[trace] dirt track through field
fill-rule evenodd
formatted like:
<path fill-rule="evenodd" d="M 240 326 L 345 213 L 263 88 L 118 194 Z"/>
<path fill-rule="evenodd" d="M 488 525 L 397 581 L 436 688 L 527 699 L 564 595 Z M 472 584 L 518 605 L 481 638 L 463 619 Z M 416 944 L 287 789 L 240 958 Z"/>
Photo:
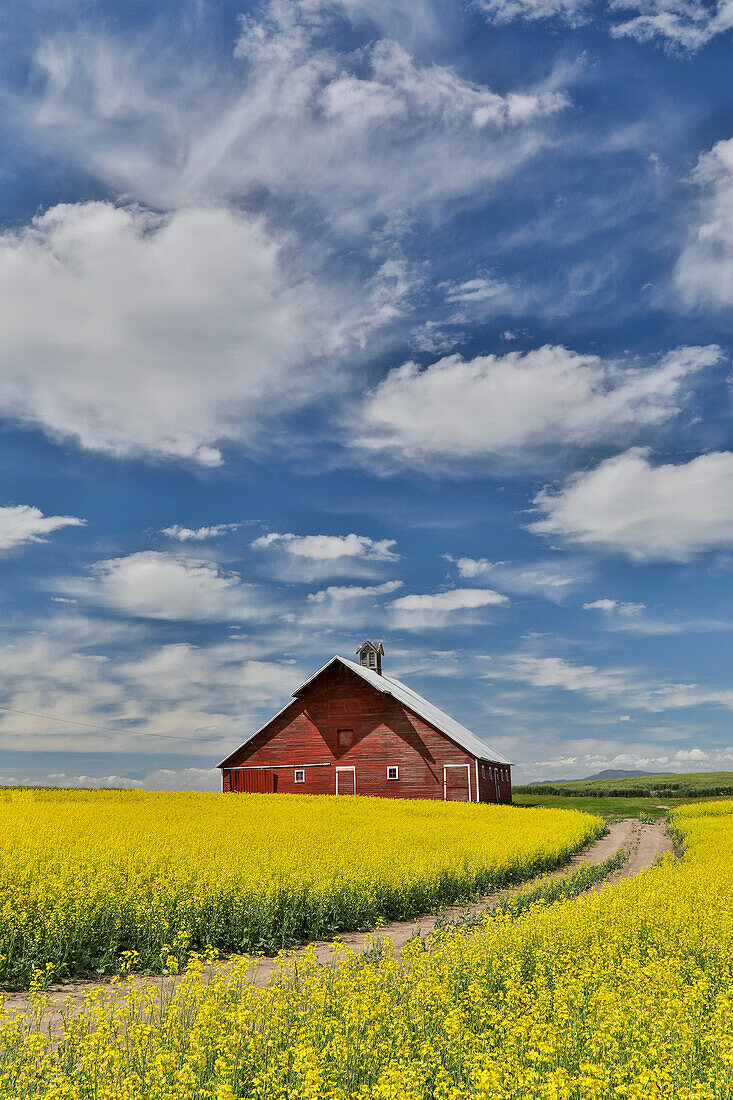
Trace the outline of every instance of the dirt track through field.
<path fill-rule="evenodd" d="M 608 876 L 605 881 L 614 884 L 650 866 L 673 847 L 664 823 L 643 824 L 635 819 L 624 819 L 609 825 L 607 834 L 580 852 L 553 874 L 562 875 L 586 863 L 599 863 L 611 857 L 622 847 L 628 856 L 622 867 Z M 450 922 L 465 916 L 493 909 L 499 900 L 511 891 L 505 891 L 485 896 L 470 904 L 447 907 L 438 912 L 409 920 L 395 921 L 382 925 L 379 929 L 380 936 L 389 936 L 398 950 L 417 934 L 423 938 L 433 931 L 438 920 Z M 64 1006 L 67 1013 L 82 1007 L 86 995 L 95 989 L 119 989 L 121 993 L 125 986 L 112 987 L 109 981 L 79 980 L 51 986 L 48 991 L 49 997 L 46 1025 L 53 1033 L 60 1028 Z M 267 986 L 277 961 L 269 956 L 253 960 L 252 983 L 259 987 Z M 365 949 L 373 932 L 341 933 L 339 940 L 356 952 Z M 23 1011 L 28 1005 L 28 993 L 21 992 L 4 995 L 5 1008 Z M 325 965 L 333 957 L 333 941 L 316 941 L 313 945 L 317 959 Z M 132 977 L 131 981 L 153 982 L 169 989 L 178 979 L 157 976 L 143 979 Z M 520 885 L 526 889 L 537 882 L 536 877 Z M 296 956 L 303 948 L 293 948 L 289 955 Z M 603 883 L 598 883 L 592 890 L 599 890 Z"/>

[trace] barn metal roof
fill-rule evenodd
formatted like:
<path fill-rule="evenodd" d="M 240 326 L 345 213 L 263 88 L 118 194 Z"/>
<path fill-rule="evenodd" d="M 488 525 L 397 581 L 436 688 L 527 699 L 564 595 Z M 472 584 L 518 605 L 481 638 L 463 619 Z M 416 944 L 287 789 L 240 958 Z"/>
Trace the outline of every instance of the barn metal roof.
<path fill-rule="evenodd" d="M 392 696 L 454 742 L 478 759 L 509 765 L 508 760 L 464 726 L 396 678 L 377 673 L 348 659 L 335 655 L 293 692 L 293 699 L 297 697 L 330 666 L 337 662 L 347 667 L 381 693 Z M 242 747 L 264 730 L 270 723 L 290 706 L 290 702 L 263 726 L 246 738 L 238 748 Z M 222 766 L 233 753 L 230 753 L 218 766 Z"/>

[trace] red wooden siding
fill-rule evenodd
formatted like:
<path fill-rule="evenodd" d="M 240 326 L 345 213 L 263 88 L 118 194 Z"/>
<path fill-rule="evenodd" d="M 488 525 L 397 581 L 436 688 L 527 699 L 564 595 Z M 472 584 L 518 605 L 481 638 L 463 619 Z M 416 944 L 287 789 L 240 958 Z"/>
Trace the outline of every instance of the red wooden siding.
<path fill-rule="evenodd" d="M 338 794 L 353 793 L 355 777 L 356 794 L 396 798 L 468 799 L 470 776 L 470 798 L 476 800 L 476 759 L 390 696 L 378 692 L 348 668 L 338 664 L 331 666 L 257 736 L 223 762 L 223 790 L 258 790 L 263 788 L 246 785 L 266 781 L 239 777 L 270 775 L 277 792 L 293 793 L 336 794 L 336 768 L 356 770 L 338 770 Z M 480 801 L 511 801 L 511 784 L 498 776 L 508 773 L 508 766 L 486 764 L 484 777 L 478 764 Z M 387 767 L 398 766 L 398 779 L 387 779 Z M 295 783 L 295 770 L 303 768 L 306 781 Z M 265 767 L 266 772 L 250 770 Z"/>

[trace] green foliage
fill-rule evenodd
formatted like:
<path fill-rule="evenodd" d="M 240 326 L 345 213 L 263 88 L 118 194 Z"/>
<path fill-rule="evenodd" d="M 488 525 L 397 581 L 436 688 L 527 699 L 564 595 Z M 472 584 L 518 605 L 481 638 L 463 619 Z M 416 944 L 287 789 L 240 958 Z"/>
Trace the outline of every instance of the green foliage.
<path fill-rule="evenodd" d="M 690 800 L 668 798 L 661 801 L 657 798 L 619 797 L 602 797 L 517 794 L 515 789 L 513 802 L 518 806 L 578 810 L 594 814 L 610 821 L 633 817 L 648 822 L 663 819 L 673 809 Z"/>
<path fill-rule="evenodd" d="M 588 796 L 610 798 L 638 798 L 651 797 L 664 800 L 671 798 L 705 798 L 725 796 L 733 796 L 733 772 L 713 772 L 709 773 L 670 773 L 625 779 L 584 781 L 550 784 L 533 784 L 514 787 L 514 795 L 552 795 L 565 798 Z"/>

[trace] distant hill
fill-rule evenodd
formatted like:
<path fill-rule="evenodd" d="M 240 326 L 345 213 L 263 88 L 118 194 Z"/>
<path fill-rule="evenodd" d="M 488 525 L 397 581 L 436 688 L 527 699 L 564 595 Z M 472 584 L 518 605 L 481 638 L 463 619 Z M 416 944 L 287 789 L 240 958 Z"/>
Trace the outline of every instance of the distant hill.
<path fill-rule="evenodd" d="M 539 785 L 561 783 L 570 783 L 587 782 L 601 780 L 614 780 L 628 778 L 635 778 L 645 776 L 649 776 L 655 774 L 640 770 L 629 770 L 607 769 L 581 779 L 571 780 L 562 779 L 537 781 L 532 785 Z"/>

